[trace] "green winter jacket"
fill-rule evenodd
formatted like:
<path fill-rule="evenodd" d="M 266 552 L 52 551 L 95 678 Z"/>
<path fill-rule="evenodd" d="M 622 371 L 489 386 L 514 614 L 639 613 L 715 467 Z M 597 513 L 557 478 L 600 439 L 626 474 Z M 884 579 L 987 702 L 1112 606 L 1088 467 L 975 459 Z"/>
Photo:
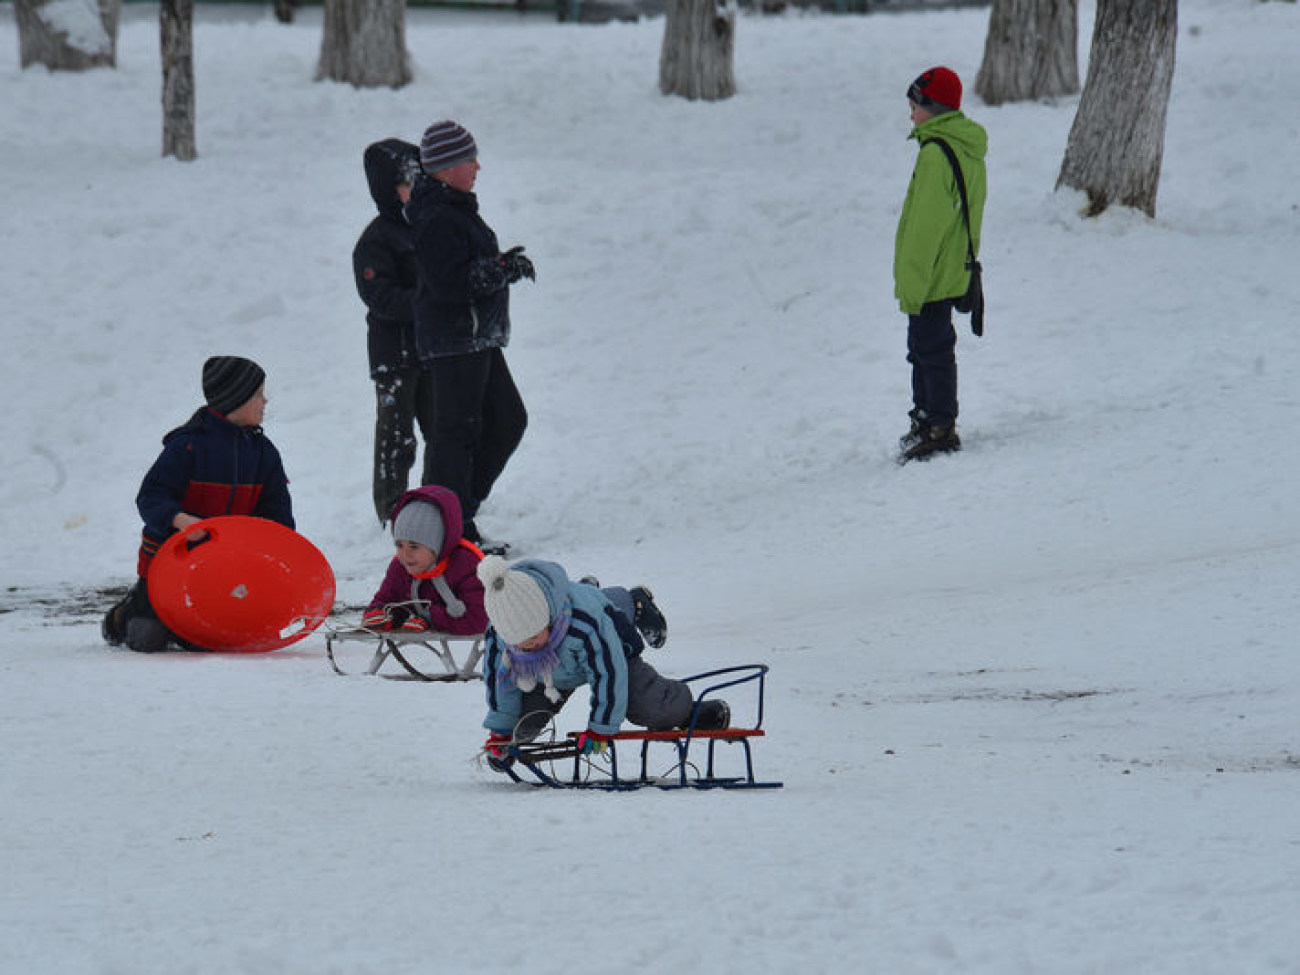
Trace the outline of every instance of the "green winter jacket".
<path fill-rule="evenodd" d="M 969 272 L 965 269 L 967 236 L 962 215 L 960 197 L 951 166 L 941 148 L 926 143 L 932 138 L 942 138 L 952 148 L 962 168 L 966 186 L 975 251 L 978 256 L 986 191 L 987 132 L 958 111 L 936 116 L 915 127 L 908 138 L 916 138 L 921 144 L 896 233 L 894 266 L 895 294 L 904 313 L 918 315 L 924 303 L 962 296 L 969 286 Z"/>

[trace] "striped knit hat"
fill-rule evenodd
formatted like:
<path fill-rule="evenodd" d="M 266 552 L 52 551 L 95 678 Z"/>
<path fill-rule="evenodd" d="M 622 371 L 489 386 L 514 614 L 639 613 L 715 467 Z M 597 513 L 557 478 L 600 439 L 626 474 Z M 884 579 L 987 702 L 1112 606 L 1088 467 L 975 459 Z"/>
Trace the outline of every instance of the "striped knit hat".
<path fill-rule="evenodd" d="M 203 392 L 208 406 L 217 413 L 227 415 L 237 409 L 249 400 L 265 382 L 265 372 L 259 365 L 249 359 L 233 356 L 216 356 L 208 359 L 203 366 L 202 377 Z"/>
<path fill-rule="evenodd" d="M 433 123 L 425 130 L 420 147 L 420 162 L 425 173 L 432 174 L 477 158 L 477 147 L 473 136 L 463 127 L 454 121 L 444 120 Z"/>

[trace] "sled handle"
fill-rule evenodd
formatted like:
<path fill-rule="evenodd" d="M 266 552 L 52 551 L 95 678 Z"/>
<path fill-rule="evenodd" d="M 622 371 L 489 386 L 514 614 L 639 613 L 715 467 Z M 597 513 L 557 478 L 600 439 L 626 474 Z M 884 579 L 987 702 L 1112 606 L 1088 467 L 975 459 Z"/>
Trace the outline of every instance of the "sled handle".
<path fill-rule="evenodd" d="M 175 546 L 172 555 L 179 561 L 184 561 L 193 550 L 199 546 L 215 540 L 220 531 L 211 526 L 211 519 L 206 519 L 192 524 L 185 529 L 179 531 L 183 538 L 185 544 Z M 201 537 L 195 537 L 199 532 L 203 533 Z"/>

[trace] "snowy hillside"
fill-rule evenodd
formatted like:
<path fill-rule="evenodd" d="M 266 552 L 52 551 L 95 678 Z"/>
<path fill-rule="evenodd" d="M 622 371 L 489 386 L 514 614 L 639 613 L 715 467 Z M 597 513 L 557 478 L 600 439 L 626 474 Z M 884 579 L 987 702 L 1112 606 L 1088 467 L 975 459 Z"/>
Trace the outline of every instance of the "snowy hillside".
<path fill-rule="evenodd" d="M 1183 0 L 1157 220 L 1122 211 L 1084 222 L 1075 195 L 1052 193 L 1076 102 L 965 108 L 991 135 L 985 245 L 988 336 L 960 339 L 963 453 L 900 469 L 891 460 L 909 408 L 904 319 L 890 296 L 893 230 L 914 157 L 903 93 L 922 68 L 945 62 L 972 83 L 982 52 L 988 9 L 857 17 L 743 17 L 737 34 L 737 98 L 709 106 L 661 98 L 655 86 L 662 21 L 582 27 L 517 16 L 413 12 L 408 35 L 418 80 L 397 93 L 313 83 L 320 13 L 284 28 L 265 13 L 200 15 L 196 33 L 199 161 L 160 160 L 158 35 L 152 7 L 127 10 L 116 71 L 69 76 L 19 70 L 11 8 L 0 3 L 0 214 L 3 590 L 0 600 L 0 973 L 824 972 L 928 973 L 1300 973 L 1300 691 L 1296 424 L 1300 129 L 1289 101 L 1300 16 L 1294 3 Z M 109 591 L 131 582 L 139 525 L 132 499 L 163 434 L 198 406 L 200 364 L 209 354 L 247 354 L 269 371 L 267 430 L 286 458 L 300 529 L 331 558 L 345 607 L 369 598 L 391 553 L 368 500 L 373 403 L 349 252 L 373 211 L 360 165 L 368 141 L 417 135 L 436 117 L 455 117 L 478 137 L 482 210 L 505 244 L 526 244 L 539 278 L 514 290 L 510 361 L 532 416 L 528 435 L 480 520 L 486 532 L 608 582 L 651 584 L 672 626 L 654 664 L 675 675 L 754 660 L 772 665 L 759 772 L 786 785 L 768 793 L 549 794 L 518 789 L 477 766 L 482 689 L 335 677 L 318 636 L 270 656 L 144 656 L 105 648 L 97 626 Z M 1085 2 L 1079 37 L 1086 58 L 1094 6 Z"/>

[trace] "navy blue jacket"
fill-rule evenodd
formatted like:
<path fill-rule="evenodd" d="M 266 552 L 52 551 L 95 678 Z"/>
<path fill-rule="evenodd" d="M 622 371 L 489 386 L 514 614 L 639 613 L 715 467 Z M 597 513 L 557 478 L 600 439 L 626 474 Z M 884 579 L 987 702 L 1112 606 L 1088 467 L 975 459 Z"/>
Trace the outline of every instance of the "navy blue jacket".
<path fill-rule="evenodd" d="M 171 524 L 176 514 L 183 512 L 203 518 L 225 515 L 254 515 L 295 528 L 288 482 L 279 452 L 259 427 L 239 427 L 207 407 L 200 407 L 186 424 L 169 432 L 163 439 L 163 450 L 145 476 L 135 501 L 144 525 L 137 572 L 143 578 L 156 551 L 176 530 Z"/>
<path fill-rule="evenodd" d="M 479 267 L 495 265 L 500 253 L 496 235 L 479 215 L 476 195 L 458 191 L 433 178 L 418 179 L 404 213 L 413 230 L 418 279 L 415 296 L 416 344 L 421 360 L 505 347 L 510 339 L 509 289 L 503 277 L 473 273 Z"/>

